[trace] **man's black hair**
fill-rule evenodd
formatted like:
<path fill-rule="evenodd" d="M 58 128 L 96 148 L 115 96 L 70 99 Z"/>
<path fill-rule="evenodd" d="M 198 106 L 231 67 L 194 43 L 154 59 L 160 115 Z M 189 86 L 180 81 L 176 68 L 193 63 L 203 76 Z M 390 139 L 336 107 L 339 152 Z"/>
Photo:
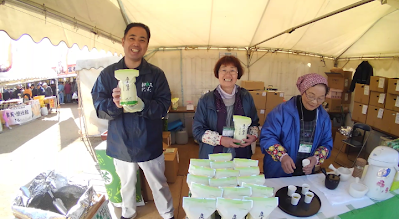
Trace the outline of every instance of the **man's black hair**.
<path fill-rule="evenodd" d="M 150 35 L 150 30 L 148 26 L 142 23 L 131 23 L 128 25 L 127 26 L 124 32 L 124 37 L 125 37 L 129 30 L 134 27 L 140 27 L 144 29 L 145 29 L 146 33 L 147 31 L 148 42 L 149 42 L 151 34 Z"/>

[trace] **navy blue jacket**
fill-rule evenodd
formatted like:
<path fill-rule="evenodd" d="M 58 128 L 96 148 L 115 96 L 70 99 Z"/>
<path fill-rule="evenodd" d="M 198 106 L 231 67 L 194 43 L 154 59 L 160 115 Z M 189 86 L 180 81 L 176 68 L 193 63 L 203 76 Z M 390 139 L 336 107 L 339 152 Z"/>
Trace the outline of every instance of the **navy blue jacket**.
<path fill-rule="evenodd" d="M 277 106 L 268 114 L 265 122 L 261 130 L 260 141 L 261 150 L 264 155 L 264 174 L 266 178 L 274 178 L 291 176 L 291 174 L 286 174 L 283 170 L 279 161 L 274 161 L 270 155 L 266 151 L 271 146 L 278 144 L 282 145 L 286 149 L 289 156 L 295 161 L 299 149 L 300 137 L 300 121 L 298 111 L 296 105 L 296 100 L 297 96 L 294 96 L 288 101 Z M 329 151 L 328 158 L 331 154 L 333 143 L 332 138 L 330 117 L 323 107 L 319 106 L 317 109 L 317 120 L 313 143 L 311 151 L 311 155 L 313 155 L 316 149 L 320 146 L 326 147 Z"/>
<path fill-rule="evenodd" d="M 204 95 L 199 99 L 194 118 L 193 125 L 193 135 L 195 139 L 199 142 L 199 159 L 208 159 L 208 154 L 213 154 L 214 146 L 207 144 L 202 142 L 202 137 L 206 130 L 217 131 L 217 125 L 218 119 L 216 106 L 215 101 L 215 97 L 214 92 L 209 92 Z M 250 94 L 246 89 L 240 88 L 238 93 L 235 95 L 240 95 L 245 116 L 249 117 L 253 120 L 251 126 L 259 126 L 259 120 L 252 96 Z M 252 147 L 248 146 L 249 150 Z M 219 133 L 220 135 L 223 133 Z"/>
<path fill-rule="evenodd" d="M 94 85 L 91 92 L 94 106 L 98 118 L 110 120 L 108 122 L 107 151 L 108 156 L 121 160 L 129 162 L 142 162 L 151 160 L 158 157 L 163 153 L 162 140 L 162 131 L 163 127 L 162 118 L 166 114 L 171 102 L 171 92 L 167 80 L 163 71 L 159 68 L 149 63 L 143 59 L 139 70 L 139 75 L 136 79 L 135 83 L 138 97 L 144 102 L 145 106 L 143 111 L 134 113 L 124 113 L 122 108 L 118 108 L 113 101 L 112 94 L 112 90 L 117 87 L 118 81 L 113 74 L 115 70 L 127 68 L 123 58 L 118 62 L 107 67 L 101 72 Z"/>

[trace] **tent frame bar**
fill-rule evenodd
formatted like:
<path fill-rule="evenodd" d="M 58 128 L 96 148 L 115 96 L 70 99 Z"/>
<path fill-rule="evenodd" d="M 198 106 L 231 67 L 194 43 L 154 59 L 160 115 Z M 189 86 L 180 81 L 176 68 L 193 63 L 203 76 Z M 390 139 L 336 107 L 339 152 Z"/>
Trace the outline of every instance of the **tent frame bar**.
<path fill-rule="evenodd" d="M 98 28 L 75 18 L 76 17 L 71 17 L 58 11 L 52 9 L 45 6 L 45 4 L 42 5 L 29 0 L 2 0 L 1 5 L 9 4 L 12 5 L 36 12 L 39 12 L 45 15 L 45 17 L 50 17 L 62 22 L 67 23 L 74 25 L 76 29 L 80 28 L 91 32 L 96 35 L 101 36 L 115 42 L 121 43 L 121 37 L 116 36 L 104 30 Z"/>
<path fill-rule="evenodd" d="M 284 31 L 269 38 L 262 41 L 251 46 L 249 47 L 252 48 L 256 48 L 256 46 L 273 39 L 277 37 L 287 33 L 289 34 L 296 30 L 297 29 L 310 24 L 321 20 L 340 13 L 365 4 L 375 1 L 376 0 L 364 0 L 357 2 L 339 9 L 326 14 L 318 17 L 306 22 L 296 26 L 290 28 Z"/>

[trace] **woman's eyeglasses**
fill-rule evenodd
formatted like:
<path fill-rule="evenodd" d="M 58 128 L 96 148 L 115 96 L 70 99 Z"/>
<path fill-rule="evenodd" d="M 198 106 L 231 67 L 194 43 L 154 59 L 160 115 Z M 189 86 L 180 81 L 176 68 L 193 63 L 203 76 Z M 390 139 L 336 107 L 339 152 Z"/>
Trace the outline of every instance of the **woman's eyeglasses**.
<path fill-rule="evenodd" d="M 323 103 L 325 100 L 325 96 L 323 97 L 316 98 L 314 94 L 309 94 L 309 96 L 306 92 L 306 91 L 304 92 L 306 96 L 309 101 L 315 101 L 315 100 L 319 103 Z"/>
<path fill-rule="evenodd" d="M 238 75 L 238 72 L 235 70 L 228 70 L 222 69 L 224 70 L 219 70 L 219 73 L 223 75 L 229 74 L 233 76 Z"/>

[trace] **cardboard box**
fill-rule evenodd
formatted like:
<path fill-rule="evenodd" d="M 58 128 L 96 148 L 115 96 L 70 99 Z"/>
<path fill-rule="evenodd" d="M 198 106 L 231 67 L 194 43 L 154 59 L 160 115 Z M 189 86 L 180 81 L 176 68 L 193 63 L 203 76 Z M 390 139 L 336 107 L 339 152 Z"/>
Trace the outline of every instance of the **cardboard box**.
<path fill-rule="evenodd" d="M 267 115 L 275 108 L 267 108 L 265 111 L 265 119 L 267 119 Z"/>
<path fill-rule="evenodd" d="M 387 93 L 396 94 L 398 94 L 399 96 L 399 78 L 389 78 L 388 81 L 388 86 Z"/>
<path fill-rule="evenodd" d="M 162 134 L 163 142 L 168 148 L 171 144 L 171 132 L 167 131 L 164 131 Z M 165 145 L 164 148 L 165 150 Z"/>
<path fill-rule="evenodd" d="M 369 105 L 374 106 L 381 108 L 383 108 L 385 107 L 386 93 L 376 92 L 377 91 L 372 91 L 371 90 L 370 95 Z"/>
<path fill-rule="evenodd" d="M 262 81 L 241 81 L 241 87 L 246 89 L 250 91 L 253 90 L 264 90 L 264 82 Z"/>
<path fill-rule="evenodd" d="M 375 91 L 379 92 L 386 93 L 388 88 L 388 78 L 384 77 L 376 76 L 371 76 L 370 79 L 370 91 Z"/>
<path fill-rule="evenodd" d="M 358 122 L 362 123 L 366 123 L 367 113 L 368 109 L 368 105 L 365 105 L 361 103 L 355 102 L 354 103 L 352 115 L 352 120 Z"/>
<path fill-rule="evenodd" d="M 349 104 L 351 103 L 351 99 L 352 93 L 348 92 L 343 92 L 341 98 L 341 103 L 344 104 Z"/>
<path fill-rule="evenodd" d="M 366 121 L 366 125 L 367 124 L 377 129 L 382 130 L 384 129 L 384 125 L 383 118 L 385 114 L 383 108 L 381 108 L 373 106 L 369 106 L 368 109 Z"/>
<path fill-rule="evenodd" d="M 352 79 L 352 72 L 350 71 L 344 71 L 341 69 L 340 71 L 332 72 L 326 72 L 329 87 L 335 89 L 346 91 L 349 89 Z"/>
<path fill-rule="evenodd" d="M 385 125 L 382 130 L 398 137 L 399 137 L 399 112 L 394 111 L 390 110 L 385 110 L 384 116 L 383 118 L 383 122 Z"/>
<path fill-rule="evenodd" d="M 342 135 L 338 130 L 335 135 L 335 137 L 333 141 L 333 149 L 334 149 L 338 150 L 342 147 L 341 151 L 342 152 L 346 152 L 347 150 L 346 146 L 347 147 L 346 143 L 343 147 L 342 146 L 344 143 L 343 144 L 342 140 L 345 140 L 349 137 Z"/>
<path fill-rule="evenodd" d="M 350 104 L 341 104 L 343 112 L 346 113 L 350 112 L 349 111 Z"/>
<path fill-rule="evenodd" d="M 272 109 L 274 108 L 278 105 L 284 102 L 284 92 L 280 91 L 268 91 L 266 95 L 267 96 L 266 101 L 266 107 L 264 107 L 268 109 Z"/>
<path fill-rule="evenodd" d="M 336 89 L 332 88 L 331 88 L 329 92 L 326 96 L 326 98 L 335 99 L 341 99 L 343 91 L 341 90 Z"/>
<path fill-rule="evenodd" d="M 326 98 L 325 102 L 327 103 L 326 110 L 326 111 L 331 112 L 341 112 L 341 99 L 334 99 Z"/>
<path fill-rule="evenodd" d="M 249 92 L 253 98 L 255 105 L 256 109 L 265 109 L 266 103 L 266 91 L 249 91 Z"/>
<path fill-rule="evenodd" d="M 259 118 L 259 123 L 261 127 L 264 123 L 266 117 L 265 116 L 265 111 L 267 110 L 263 109 L 259 109 L 261 110 L 257 110 L 257 114 Z"/>
<path fill-rule="evenodd" d="M 385 109 L 391 110 L 399 112 L 399 94 L 392 94 L 388 93 L 386 97 Z"/>
<path fill-rule="evenodd" d="M 360 84 L 356 83 L 355 90 L 354 102 L 362 103 L 363 104 L 367 105 L 369 104 L 370 92 L 370 86 L 368 85 Z"/>
<path fill-rule="evenodd" d="M 164 151 L 165 161 L 165 174 L 168 183 L 173 183 L 176 181 L 177 177 L 178 170 L 179 166 L 179 160 L 178 149 L 176 148 L 169 148 Z"/>

